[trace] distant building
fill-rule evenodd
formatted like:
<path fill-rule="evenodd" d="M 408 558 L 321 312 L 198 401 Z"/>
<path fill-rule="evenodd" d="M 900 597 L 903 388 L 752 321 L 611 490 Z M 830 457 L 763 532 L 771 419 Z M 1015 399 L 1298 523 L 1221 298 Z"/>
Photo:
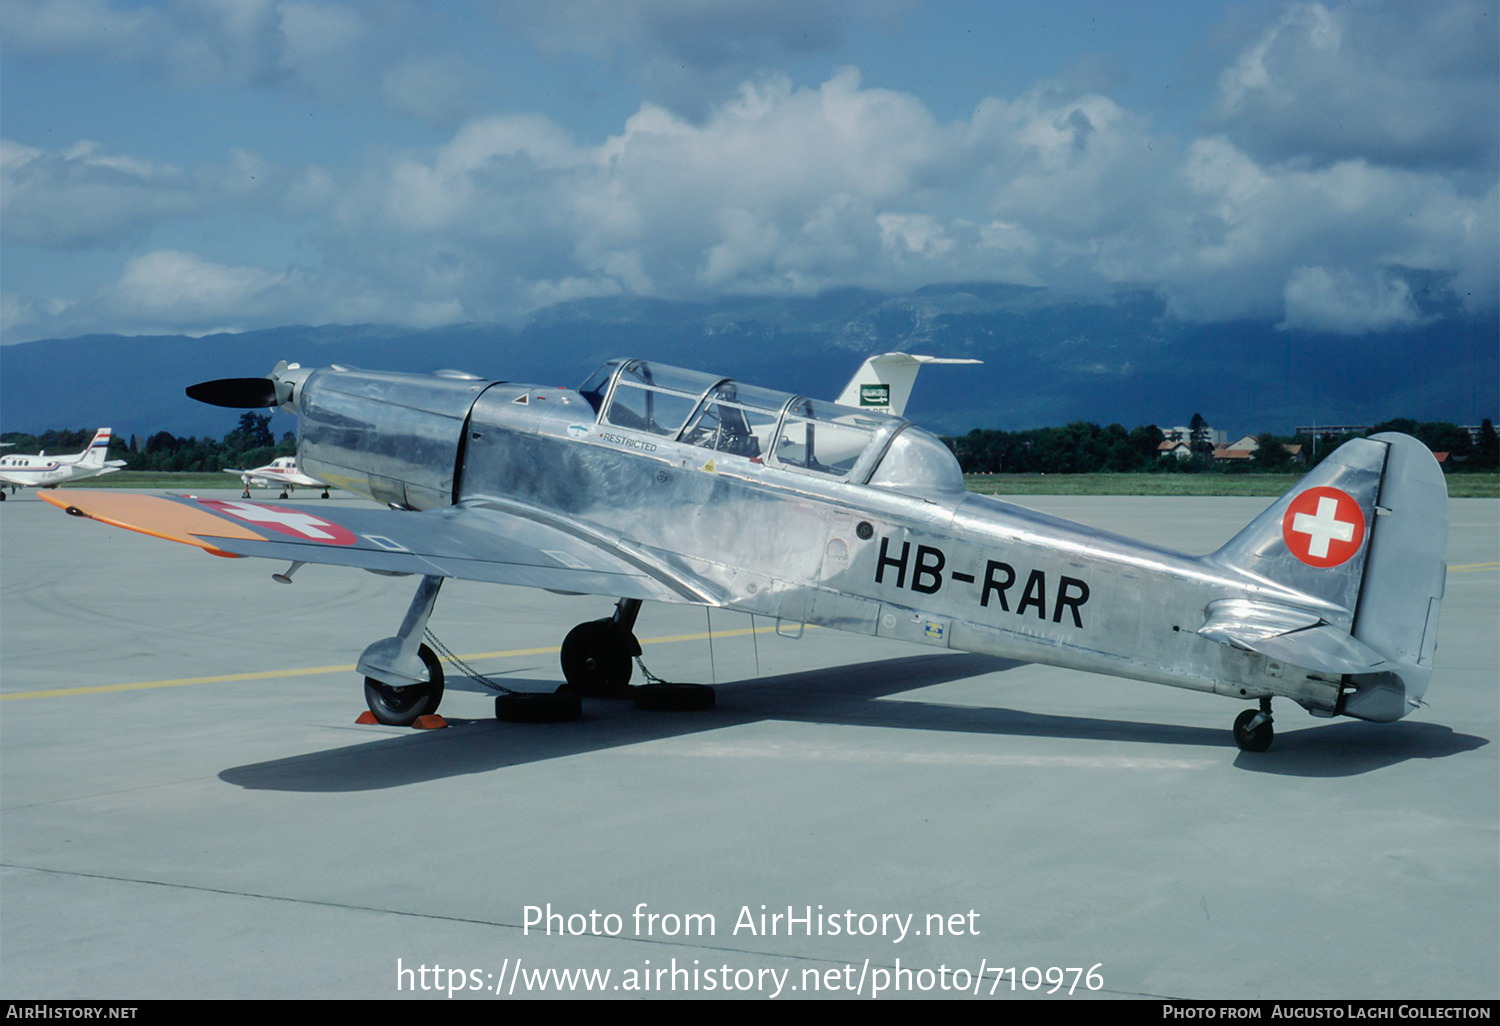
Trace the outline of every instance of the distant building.
<path fill-rule="evenodd" d="M 1226 445 L 1216 447 L 1212 455 L 1215 462 L 1225 462 L 1248 461 L 1254 458 L 1254 450 L 1235 448 Z"/>
<path fill-rule="evenodd" d="M 1189 459 L 1192 455 L 1191 448 L 1185 440 L 1164 440 L 1158 447 L 1158 456 L 1163 457 L 1174 456 L 1179 459 Z"/>
<path fill-rule="evenodd" d="M 1213 457 L 1216 462 L 1230 462 L 1251 460 L 1259 447 L 1256 437 L 1247 435 L 1233 442 L 1215 448 Z M 1303 447 L 1299 444 L 1282 443 L 1282 447 L 1295 462 L 1303 462 L 1302 451 Z"/>
<path fill-rule="evenodd" d="M 1246 435 L 1233 442 L 1216 446 L 1212 455 L 1215 462 L 1227 462 L 1250 461 L 1258 448 L 1258 442 L 1254 436 Z"/>

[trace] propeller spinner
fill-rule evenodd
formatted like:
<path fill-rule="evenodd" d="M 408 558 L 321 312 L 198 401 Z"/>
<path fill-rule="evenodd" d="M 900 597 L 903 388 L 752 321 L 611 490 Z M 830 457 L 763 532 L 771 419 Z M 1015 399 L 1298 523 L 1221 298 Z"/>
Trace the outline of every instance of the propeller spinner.
<path fill-rule="evenodd" d="M 255 408 L 278 406 L 278 400 L 275 382 L 268 377 L 237 377 L 211 380 L 188 386 L 185 391 L 190 398 L 214 406 L 233 408 Z"/>
<path fill-rule="evenodd" d="M 202 382 L 187 387 L 185 391 L 190 398 L 211 405 L 239 409 L 283 406 L 292 412 L 297 412 L 291 405 L 294 392 L 309 373 L 298 364 L 280 361 L 268 377 L 225 378 Z"/>

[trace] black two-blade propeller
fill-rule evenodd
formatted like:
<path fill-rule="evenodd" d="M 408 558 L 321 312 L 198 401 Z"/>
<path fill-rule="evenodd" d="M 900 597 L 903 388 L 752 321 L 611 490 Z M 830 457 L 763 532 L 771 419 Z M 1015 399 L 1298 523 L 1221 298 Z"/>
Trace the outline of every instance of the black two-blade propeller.
<path fill-rule="evenodd" d="M 210 405 L 240 409 L 278 406 L 276 385 L 272 378 L 264 377 L 239 377 L 210 380 L 189 386 L 185 390 L 188 397 Z"/>

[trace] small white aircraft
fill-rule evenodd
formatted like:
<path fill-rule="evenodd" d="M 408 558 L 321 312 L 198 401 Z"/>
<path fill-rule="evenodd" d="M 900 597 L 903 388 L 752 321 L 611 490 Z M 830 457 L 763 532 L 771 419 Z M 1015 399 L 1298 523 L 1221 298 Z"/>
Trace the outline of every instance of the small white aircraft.
<path fill-rule="evenodd" d="M 113 429 L 105 427 L 99 429 L 87 447 L 77 455 L 47 456 L 44 451 L 36 455 L 8 454 L 0 457 L 0 485 L 8 486 L 12 494 L 21 487 L 53 487 L 66 482 L 84 479 L 118 471 L 127 465 L 124 460 L 105 460 Z M 0 486 L 0 502 L 6 498 L 4 488 Z"/>
<path fill-rule="evenodd" d="M 275 458 L 270 464 L 248 470 L 227 469 L 223 472 L 239 475 L 244 486 L 243 498 L 250 498 L 250 487 L 281 487 L 280 497 L 284 499 L 297 487 L 322 488 L 321 498 L 329 498 L 327 483 L 303 473 L 298 469 L 295 455 Z"/>

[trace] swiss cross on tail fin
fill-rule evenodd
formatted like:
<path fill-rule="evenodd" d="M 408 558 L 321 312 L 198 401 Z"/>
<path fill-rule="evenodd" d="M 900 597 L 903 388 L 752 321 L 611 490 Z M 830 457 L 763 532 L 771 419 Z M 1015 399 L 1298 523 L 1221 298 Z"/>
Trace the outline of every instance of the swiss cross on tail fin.
<path fill-rule="evenodd" d="M 1342 490 L 1330 487 L 1312 487 L 1296 495 L 1288 505 L 1282 521 L 1282 535 L 1288 550 L 1301 562 L 1314 567 L 1334 567 L 1345 563 L 1359 551 L 1366 533 L 1365 515 L 1357 502 Z"/>
<path fill-rule="evenodd" d="M 1212 557 L 1213 561 L 1270 582 L 1292 593 L 1285 600 L 1317 610 L 1321 618 L 1347 632 L 1352 627 L 1387 451 L 1386 444 L 1358 438 L 1338 448 Z"/>

